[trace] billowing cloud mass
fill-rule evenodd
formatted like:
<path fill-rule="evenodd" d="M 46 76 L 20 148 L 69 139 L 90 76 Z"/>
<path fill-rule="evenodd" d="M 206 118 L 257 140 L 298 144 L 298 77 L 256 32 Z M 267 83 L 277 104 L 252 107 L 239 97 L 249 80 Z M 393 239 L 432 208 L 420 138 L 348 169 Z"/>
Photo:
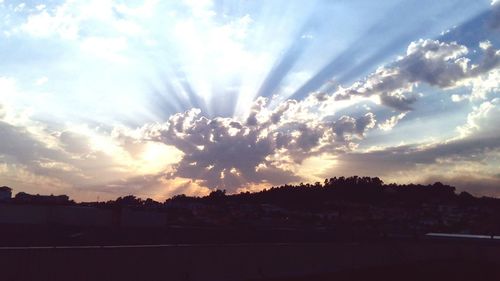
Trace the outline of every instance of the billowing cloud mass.
<path fill-rule="evenodd" d="M 90 129 L 88 125 L 41 121 L 27 108 L 17 111 L 9 99 L 23 94 L 14 79 L 0 78 L 0 99 L 4 102 L 0 104 L 0 173 L 3 184 L 11 185 L 28 192 L 45 193 L 64 193 L 84 199 L 109 198 L 116 197 L 116 192 L 130 192 L 139 193 L 148 186 L 144 184 L 132 186 L 128 184 L 116 185 L 117 178 L 124 178 L 141 176 L 145 173 L 163 173 L 169 165 L 177 160 L 179 154 L 176 149 L 159 143 L 150 143 L 138 141 L 131 136 L 122 136 L 118 133 L 120 126 L 108 131 L 99 127 Z M 91 190 L 91 186 L 100 186 L 95 190 Z M 176 183 L 169 183 L 174 188 Z"/>
<path fill-rule="evenodd" d="M 413 181 L 430 182 L 437 179 L 444 179 L 457 185 L 460 189 L 482 195 L 500 196 L 498 170 L 500 162 L 500 132 L 497 127 L 500 122 L 500 98 L 495 98 L 490 101 L 486 101 L 469 113 L 465 124 L 457 128 L 459 133 L 456 137 L 443 141 L 431 143 L 404 145 L 361 152 L 352 152 L 341 155 L 339 159 L 342 163 L 339 169 L 341 173 L 349 173 L 353 170 L 360 171 L 364 174 L 378 175 L 400 181 Z M 479 189 L 474 189 L 475 184 Z"/>
<path fill-rule="evenodd" d="M 395 6 L 392 1 L 343 1 L 278 1 L 264 4 L 258 1 L 156 1 L 130 2 L 126 1 L 62 1 L 39 3 L 0 1 L 0 51 L 2 62 L 0 66 L 0 185 L 11 185 L 15 190 L 36 193 L 65 193 L 78 200 L 110 199 L 129 194 L 161 200 L 179 193 L 203 195 L 216 188 L 234 192 L 260 189 L 279 184 L 317 181 L 327 177 L 356 175 L 379 176 L 386 181 L 409 182 L 444 181 L 473 193 L 499 196 L 500 124 L 500 1 L 409 0 Z M 417 6 L 419 17 L 412 15 Z"/>
<path fill-rule="evenodd" d="M 337 119 L 314 115 L 305 120 L 293 118 L 301 109 L 296 101 L 288 101 L 273 110 L 265 109 L 267 99 L 259 98 L 254 105 L 248 118 L 244 121 L 231 118 L 217 118 L 209 119 L 201 115 L 196 109 L 174 115 L 166 123 L 153 125 L 143 128 L 148 140 L 159 141 L 175 146 L 184 153 L 181 161 L 174 166 L 174 171 L 169 174 L 170 177 L 181 177 L 201 180 L 202 184 L 214 188 L 221 188 L 233 191 L 237 188 L 264 182 L 272 184 L 299 181 L 299 177 L 295 175 L 294 164 L 299 164 L 305 159 L 312 156 L 337 151 L 344 151 L 354 148 L 357 140 L 361 139 L 369 129 L 375 126 L 375 117 L 371 112 L 356 118 L 344 115 Z"/>
<path fill-rule="evenodd" d="M 397 115 L 391 117 L 378 125 L 379 128 L 384 131 L 388 131 L 395 127 L 399 121 L 405 117 L 407 113 L 405 112 L 404 112 Z"/>
<path fill-rule="evenodd" d="M 265 183 L 276 184 L 301 180 L 296 175 L 297 166 L 305 159 L 323 154 L 338 155 L 354 150 L 367 131 L 376 125 L 375 115 L 371 112 L 353 117 L 347 115 L 335 116 L 336 112 L 328 110 L 329 104 L 347 96 L 378 96 L 382 104 L 388 107 L 406 111 L 412 110 L 410 106 L 417 98 L 411 90 L 421 82 L 444 89 L 456 87 L 467 80 L 489 72 L 500 63 L 500 52 L 494 49 L 489 42 L 481 42 L 480 49 L 484 52 L 483 57 L 478 64 L 471 64 L 467 57 L 468 51 L 467 47 L 454 43 L 445 43 L 434 40 L 419 40 L 410 44 L 405 56 L 398 59 L 387 67 L 382 67 L 362 81 L 346 89 L 340 89 L 330 95 L 316 94 L 302 101 L 289 100 L 278 105 L 273 109 L 268 106 L 268 100 L 260 97 L 253 105 L 247 118 L 243 120 L 232 118 L 207 118 L 201 115 L 201 111 L 196 109 L 174 115 L 165 123 L 143 127 L 148 140 L 159 141 L 176 147 L 184 153 L 182 160 L 175 166 L 169 177 L 193 178 L 201 181 L 203 185 L 213 188 L 221 188 L 231 190 L 251 184 Z M 387 131 L 393 128 L 407 113 L 401 113 L 386 120 L 379 125 L 380 129 Z M 472 113 L 467 124 L 461 131 L 469 131 L 473 129 L 477 115 L 484 115 L 485 108 L 492 104 L 488 102 L 480 106 L 481 113 Z M 489 132 L 493 128 L 480 129 Z M 433 152 L 437 158 L 438 153 Z"/>
<path fill-rule="evenodd" d="M 469 59 L 464 56 L 468 54 L 468 48 L 454 42 L 450 43 L 422 39 L 409 45 L 405 56 L 401 57 L 393 63 L 386 67 L 382 67 L 362 81 L 348 88 L 340 90 L 336 97 L 340 99 L 348 98 L 352 96 L 378 96 L 382 104 L 403 111 L 412 109 L 411 105 L 418 99 L 412 91 L 419 83 L 423 83 L 445 89 L 454 87 L 460 82 L 466 79 L 475 77 L 491 70 L 500 64 L 500 51 L 496 50 L 490 42 L 481 42 L 480 47 L 484 55 L 478 64 L 471 64 Z"/>
<path fill-rule="evenodd" d="M 494 98 L 490 101 L 486 101 L 482 103 L 478 107 L 474 108 L 472 112 L 468 115 L 466 124 L 458 128 L 461 134 L 464 138 L 500 138 L 500 132 L 498 129 L 498 125 L 500 121 L 500 98 Z"/>

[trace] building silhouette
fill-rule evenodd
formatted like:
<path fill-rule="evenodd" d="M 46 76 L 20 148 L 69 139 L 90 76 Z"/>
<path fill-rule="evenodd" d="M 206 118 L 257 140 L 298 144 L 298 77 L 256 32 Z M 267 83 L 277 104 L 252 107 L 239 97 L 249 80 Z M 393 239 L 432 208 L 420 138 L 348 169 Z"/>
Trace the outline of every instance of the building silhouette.
<path fill-rule="evenodd" d="M 12 195 L 12 190 L 11 188 L 6 186 L 2 186 L 1 188 L 0 186 L 0 201 L 7 201 L 11 199 Z"/>

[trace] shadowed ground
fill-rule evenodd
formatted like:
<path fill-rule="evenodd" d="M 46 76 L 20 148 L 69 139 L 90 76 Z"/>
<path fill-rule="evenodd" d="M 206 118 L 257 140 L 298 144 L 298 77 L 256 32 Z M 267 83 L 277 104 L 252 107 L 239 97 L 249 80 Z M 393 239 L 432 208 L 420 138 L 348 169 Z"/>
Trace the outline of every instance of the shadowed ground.
<path fill-rule="evenodd" d="M 461 260 L 449 260 L 437 262 L 423 262 L 407 265 L 389 266 L 350 270 L 327 274 L 310 275 L 299 277 L 283 278 L 265 279 L 266 281 L 342 281 L 369 280 L 400 281 L 443 280 L 463 281 L 478 280 L 500 280 L 500 271 L 497 264 L 491 263 L 484 263 L 472 260 Z M 251 281 L 264 280 L 262 279 L 256 279 Z"/>
<path fill-rule="evenodd" d="M 0 248 L 0 264 L 2 268 L 2 280 L 14 281 L 19 280 L 56 281 L 61 280 L 114 280 L 121 281 L 154 280 L 228 281 L 251 280 L 277 281 L 330 280 L 500 280 L 500 244 L 488 241 L 434 240 L 432 241 L 397 241 L 354 243 L 290 243 L 207 245 L 177 245 L 81 247 Z"/>

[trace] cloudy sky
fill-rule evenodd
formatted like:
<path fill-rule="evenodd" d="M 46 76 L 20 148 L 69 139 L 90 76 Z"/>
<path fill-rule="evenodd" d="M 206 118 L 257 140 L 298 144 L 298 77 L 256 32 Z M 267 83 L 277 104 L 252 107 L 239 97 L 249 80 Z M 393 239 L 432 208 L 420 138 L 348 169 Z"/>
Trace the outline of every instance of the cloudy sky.
<path fill-rule="evenodd" d="M 203 195 L 216 188 L 234 192 L 253 190 L 286 183 L 313 182 L 336 176 L 380 176 L 385 182 L 422 183 L 442 181 L 477 195 L 500 196 L 500 1 L 482 0 L 385 0 L 290 1 L 228 0 L 141 1 L 83 0 L 26 1 L 0 0 L 0 185 L 12 186 L 15 192 L 66 194 L 77 200 L 106 200 L 129 194 L 161 200 L 175 194 Z"/>

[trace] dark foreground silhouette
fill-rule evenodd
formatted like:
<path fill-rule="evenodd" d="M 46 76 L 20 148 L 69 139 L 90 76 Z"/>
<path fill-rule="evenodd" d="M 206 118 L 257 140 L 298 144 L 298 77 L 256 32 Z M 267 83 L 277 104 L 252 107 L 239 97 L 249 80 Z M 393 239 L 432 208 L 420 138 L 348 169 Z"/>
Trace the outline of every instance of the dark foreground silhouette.
<path fill-rule="evenodd" d="M 398 237 L 411 237 L 415 239 L 429 232 L 457 233 L 491 235 L 500 234 L 500 200 L 493 198 L 477 198 L 465 192 L 457 194 L 454 187 L 440 183 L 429 185 L 407 185 L 385 184 L 378 178 L 363 177 L 329 178 L 322 183 L 279 186 L 253 193 L 248 192 L 229 195 L 222 190 L 216 190 L 204 197 L 175 196 L 162 203 L 150 199 L 144 200 L 131 195 L 106 202 L 91 202 L 75 203 L 66 196 L 52 196 L 32 195 L 21 192 L 11 199 L 4 200 L 0 205 L 0 246 L 59 245 L 106 245 L 180 243 L 319 242 L 346 241 L 368 241 Z"/>
<path fill-rule="evenodd" d="M 269 281 L 337 281 L 370 280 L 399 281 L 403 280 L 408 281 L 437 280 L 441 281 L 446 280 L 460 281 L 483 280 L 500 280 L 500 272 L 497 268 L 498 264 L 486 262 L 480 262 L 472 260 L 464 260 L 457 259 L 437 262 L 421 262 L 404 265 L 391 266 L 373 267 L 351 270 L 345 270 L 333 273 L 305 275 L 306 276 L 264 279 L 255 279 L 250 281 L 264 280 Z"/>
<path fill-rule="evenodd" d="M 41 281 L 86 280 L 115 280 L 123 281 L 150 280 L 187 280 L 250 281 L 353 280 L 499 280 L 500 248 L 498 244 L 475 241 L 387 241 L 385 242 L 341 243 L 241 244 L 154 246 L 74 248 L 32 248 L 0 249 L 0 263 L 2 267 L 2 280 L 37 280 Z"/>
<path fill-rule="evenodd" d="M 496 235 L 500 234 L 500 200 L 493 198 L 477 198 L 465 192 L 457 194 L 454 187 L 440 183 L 429 185 L 408 185 L 384 184 L 379 178 L 359 177 L 325 179 L 323 183 L 279 186 L 253 193 L 226 194 L 225 190 L 216 190 L 204 197 L 178 195 L 163 202 L 129 196 L 121 197 L 113 201 L 76 203 L 64 195 L 56 196 L 32 195 L 21 192 L 11 198 L 12 188 L 0 187 L 0 250 L 1 280 L 179 280 L 267 280 L 271 281 L 306 280 L 500 280 L 500 241 Z M 429 236 L 428 233 L 454 233 L 462 236 Z M 482 234 L 479 238 L 463 234 Z"/>

